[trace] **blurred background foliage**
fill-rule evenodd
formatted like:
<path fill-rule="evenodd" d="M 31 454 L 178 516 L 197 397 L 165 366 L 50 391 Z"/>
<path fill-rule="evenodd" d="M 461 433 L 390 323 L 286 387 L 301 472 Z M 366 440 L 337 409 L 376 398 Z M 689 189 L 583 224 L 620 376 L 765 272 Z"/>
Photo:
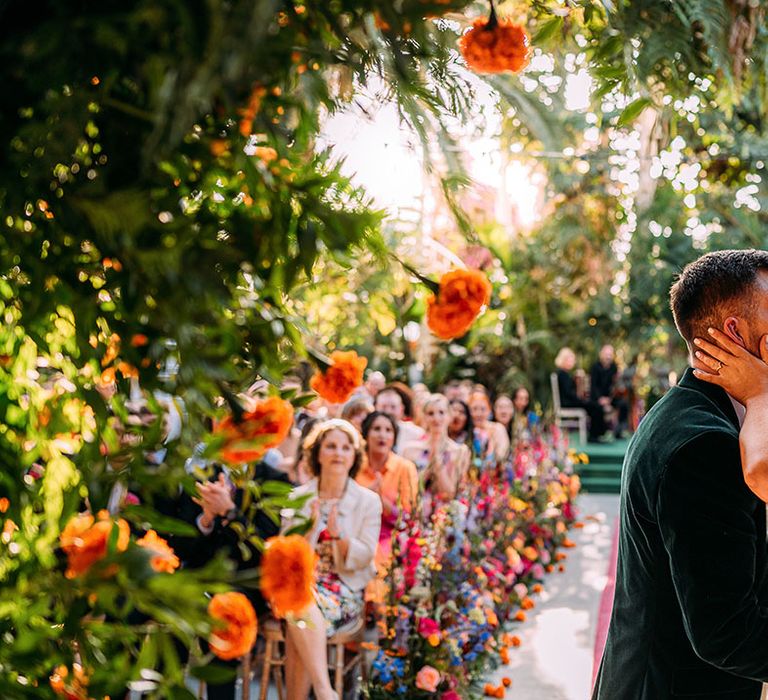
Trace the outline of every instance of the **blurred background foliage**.
<path fill-rule="evenodd" d="M 590 354 L 604 340 L 618 343 L 626 361 L 669 367 L 684 362 L 666 310 L 666 289 L 681 266 L 708 248 L 765 245 L 765 183 L 766 29 L 764 4 L 740 0 L 499 2 L 499 13 L 527 24 L 537 51 L 524 75 L 478 78 L 467 73 L 455 48 L 458 34 L 489 7 L 469 0 L 330 1 L 237 0 L 64 3 L 0 0 L 0 313 L 0 497 L 9 499 L 0 549 L 0 694 L 4 697 L 52 698 L 47 679 L 56 665 L 80 658 L 92 672 L 90 695 L 116 694 L 145 669 L 156 669 L 146 687 L 160 697 L 187 697 L 176 640 L 188 648 L 208 629 L 202 592 L 216 590 L 232 577 L 225 560 L 204 571 L 155 576 L 135 549 L 114 579 L 67 580 L 57 541 L 63 524 L 84 507 L 103 508 L 117 480 L 138 484 L 148 507 L 131 515 L 134 526 L 184 536 L 183 526 L 162 518 L 150 505 L 192 482 L 182 467 L 220 409 L 221 398 L 264 378 L 275 384 L 307 354 L 354 346 L 393 378 L 472 376 L 501 390 L 527 380 L 544 401 L 552 358 L 562 342 Z M 404 129 L 414 132 L 443 217 L 439 240 L 424 248 L 425 218 L 386 216 L 319 138 L 327 117 L 352 108 L 369 88 L 395 104 Z M 488 111 L 499 116 L 495 140 L 501 159 L 523 165 L 541 183 L 535 222 L 525 227 L 470 206 L 472 141 L 479 93 L 493 95 Z M 431 341 L 422 323 L 425 291 L 388 255 L 391 251 L 432 276 L 461 260 L 488 270 L 494 285 L 493 305 L 467 337 L 448 345 Z M 147 392 L 160 389 L 184 400 L 185 427 L 160 466 L 147 466 L 143 453 L 162 445 L 160 422 L 133 429 L 143 442 L 118 460 L 116 419 L 126 418 L 132 378 Z M 568 80 L 584 71 L 592 82 L 586 105 L 568 106 Z M 119 394 L 106 401 L 96 386 L 113 381 Z M 130 611 L 139 611 L 148 622 L 129 624 Z"/>

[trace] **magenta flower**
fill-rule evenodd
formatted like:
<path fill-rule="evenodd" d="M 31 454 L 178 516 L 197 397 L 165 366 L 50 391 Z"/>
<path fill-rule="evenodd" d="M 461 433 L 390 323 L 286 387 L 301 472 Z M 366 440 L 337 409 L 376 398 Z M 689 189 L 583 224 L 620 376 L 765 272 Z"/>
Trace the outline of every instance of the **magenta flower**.
<path fill-rule="evenodd" d="M 425 617 L 419 620 L 418 627 L 418 632 L 422 637 L 427 638 L 434 634 L 440 634 L 440 626 L 434 619 Z"/>

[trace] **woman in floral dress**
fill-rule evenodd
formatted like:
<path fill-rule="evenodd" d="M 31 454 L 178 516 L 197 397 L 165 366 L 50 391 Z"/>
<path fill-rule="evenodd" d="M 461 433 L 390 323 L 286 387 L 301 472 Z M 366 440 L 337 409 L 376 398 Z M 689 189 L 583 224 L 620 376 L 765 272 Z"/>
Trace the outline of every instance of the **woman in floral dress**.
<path fill-rule="evenodd" d="M 356 623 L 363 613 L 363 589 L 375 575 L 374 557 L 379 537 L 382 508 L 379 496 L 353 480 L 363 460 L 362 440 L 357 430 L 346 420 L 332 419 L 318 425 L 305 440 L 306 461 L 315 478 L 293 491 L 293 497 L 309 496 L 298 513 L 313 520 L 313 526 L 305 536 L 318 554 L 316 578 L 316 602 L 301 616 L 309 623 L 303 626 L 289 624 L 286 629 L 286 675 L 289 699 L 306 700 L 311 686 L 318 700 L 334 700 L 338 697 L 330 687 L 327 669 L 326 639 L 341 630 Z M 293 511 L 284 525 L 288 530 L 298 521 Z"/>

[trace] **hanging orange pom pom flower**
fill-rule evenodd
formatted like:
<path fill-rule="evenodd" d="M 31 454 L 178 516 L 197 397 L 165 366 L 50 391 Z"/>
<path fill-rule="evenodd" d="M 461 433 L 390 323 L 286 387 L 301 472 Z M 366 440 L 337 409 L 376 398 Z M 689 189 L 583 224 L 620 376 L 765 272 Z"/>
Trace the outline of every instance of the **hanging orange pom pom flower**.
<path fill-rule="evenodd" d="M 485 274 L 478 270 L 452 270 L 441 277 L 438 294 L 427 299 L 427 325 L 436 336 L 442 339 L 451 339 L 463 336 L 468 331 L 483 307 L 489 303 L 492 287 Z"/>
<path fill-rule="evenodd" d="M 509 71 L 516 73 L 522 70 L 529 62 L 531 50 L 528 36 L 523 26 L 508 22 L 498 20 L 492 4 L 491 14 L 488 20 L 476 19 L 472 28 L 459 39 L 459 47 L 468 66 L 473 70 L 480 73 L 498 73 Z"/>
<path fill-rule="evenodd" d="M 106 556 L 110 537 L 113 527 L 117 525 L 118 531 L 116 546 L 117 551 L 122 552 L 126 550 L 130 539 L 130 532 L 128 524 L 125 520 L 121 519 L 114 521 L 106 510 L 98 512 L 98 518 L 95 522 L 92 514 L 84 513 L 74 516 L 66 525 L 60 536 L 60 544 L 68 559 L 67 578 L 73 578 L 84 574 L 93 564 Z"/>
<path fill-rule="evenodd" d="M 344 403 L 356 388 L 362 385 L 364 371 L 367 365 L 367 358 L 358 356 L 355 351 L 335 351 L 330 354 L 331 364 L 324 372 L 317 371 L 310 381 L 311 388 L 321 397 L 331 403 Z"/>
<path fill-rule="evenodd" d="M 300 615 L 313 601 L 314 574 L 316 557 L 314 552 L 304 537 L 297 535 L 271 537 L 266 543 L 266 547 L 261 562 L 261 590 L 265 598 L 270 604 L 275 615 L 282 618 L 288 615 Z"/>
<path fill-rule="evenodd" d="M 239 423 L 231 414 L 214 425 L 214 434 L 226 438 L 219 452 L 221 459 L 231 465 L 238 465 L 259 460 L 268 449 L 281 443 L 287 436 L 293 421 L 293 405 L 275 396 L 257 402 L 251 411 L 244 412 Z"/>
<path fill-rule="evenodd" d="M 154 571 L 161 573 L 172 573 L 180 566 L 180 561 L 166 540 L 158 536 L 155 530 L 149 530 L 144 536 L 136 541 L 136 544 L 151 551 L 152 555 L 150 560 L 150 564 Z"/>
<path fill-rule="evenodd" d="M 209 615 L 219 623 L 214 628 L 209 641 L 211 651 L 220 659 L 229 660 L 241 657 L 250 651 L 256 639 L 257 629 L 257 618 L 252 604 L 244 594 L 237 592 L 228 592 L 214 595 L 209 604 L 208 609 Z"/>

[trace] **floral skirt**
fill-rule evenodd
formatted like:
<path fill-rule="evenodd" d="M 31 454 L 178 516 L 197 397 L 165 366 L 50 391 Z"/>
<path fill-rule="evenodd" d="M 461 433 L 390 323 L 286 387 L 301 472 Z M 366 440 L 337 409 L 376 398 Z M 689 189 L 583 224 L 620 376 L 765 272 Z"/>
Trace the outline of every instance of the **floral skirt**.
<path fill-rule="evenodd" d="M 318 573 L 316 592 L 316 601 L 327 624 L 327 637 L 331 637 L 341 630 L 350 626 L 363 616 L 363 597 L 362 592 L 356 592 L 351 589 L 333 572 Z"/>

